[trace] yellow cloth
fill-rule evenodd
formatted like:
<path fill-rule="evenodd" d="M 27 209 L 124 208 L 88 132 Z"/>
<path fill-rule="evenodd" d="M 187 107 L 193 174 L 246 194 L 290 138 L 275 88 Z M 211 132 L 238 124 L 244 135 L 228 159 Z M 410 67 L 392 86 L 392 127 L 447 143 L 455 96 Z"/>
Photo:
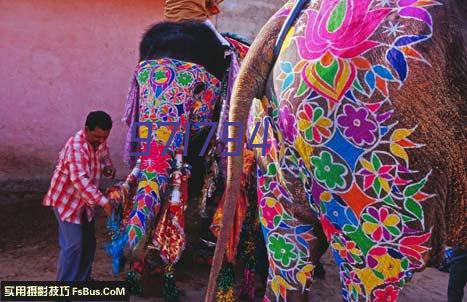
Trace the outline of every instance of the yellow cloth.
<path fill-rule="evenodd" d="M 204 21 L 213 15 L 219 13 L 219 9 L 218 4 L 224 0 L 166 0 L 165 2 L 164 15 L 168 20 L 178 22 L 188 20 Z"/>

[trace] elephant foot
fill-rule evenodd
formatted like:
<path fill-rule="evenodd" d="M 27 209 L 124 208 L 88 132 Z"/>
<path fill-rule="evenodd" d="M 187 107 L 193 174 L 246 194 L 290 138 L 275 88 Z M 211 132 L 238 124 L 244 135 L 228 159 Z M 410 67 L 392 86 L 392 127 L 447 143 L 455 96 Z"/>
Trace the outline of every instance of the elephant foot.
<path fill-rule="evenodd" d="M 128 244 L 124 247 L 123 251 L 123 255 L 128 261 L 133 262 L 143 262 L 146 257 L 148 253 L 148 248 L 146 245 L 148 236 L 146 233 L 137 243 L 134 247 Z"/>
<path fill-rule="evenodd" d="M 233 263 L 225 262 L 219 274 L 219 278 L 218 285 L 216 291 L 216 297 L 215 302 L 235 302 L 235 276 L 234 267 Z"/>
<path fill-rule="evenodd" d="M 138 295 L 138 296 L 142 294 L 142 292 L 141 275 L 135 271 L 130 271 L 126 274 L 125 278 L 125 282 L 126 281 L 129 287 L 130 294 L 134 295 Z"/>
<path fill-rule="evenodd" d="M 176 285 L 175 274 L 175 270 L 173 264 L 168 264 L 165 268 L 165 273 L 163 279 L 164 279 L 163 294 L 164 300 L 168 302 L 176 302 L 180 301 L 180 294 L 179 290 Z"/>
<path fill-rule="evenodd" d="M 146 245 L 148 236 L 148 234 L 145 234 L 134 248 L 132 253 L 135 260 L 139 261 L 143 261 L 146 257 L 148 253 L 148 249 Z"/>

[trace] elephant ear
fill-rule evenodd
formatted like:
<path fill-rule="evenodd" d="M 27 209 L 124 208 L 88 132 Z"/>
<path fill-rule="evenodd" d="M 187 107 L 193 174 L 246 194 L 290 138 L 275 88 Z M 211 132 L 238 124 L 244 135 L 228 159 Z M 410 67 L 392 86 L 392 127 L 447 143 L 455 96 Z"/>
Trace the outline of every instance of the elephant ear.
<path fill-rule="evenodd" d="M 243 125 L 246 125 L 249 111 L 252 102 L 254 98 L 261 98 L 264 93 L 265 84 L 273 64 L 273 50 L 280 30 L 285 19 L 283 16 L 275 17 L 273 16 L 262 29 L 253 43 L 246 56 L 243 62 L 237 79 L 236 79 L 232 96 L 229 117 L 230 122 L 239 122 Z M 211 270 L 205 301 L 210 302 L 214 300 L 217 279 L 221 268 L 225 253 L 227 244 L 232 230 L 237 199 L 237 195 L 240 191 L 240 181 L 243 168 L 243 151 L 238 155 L 228 157 L 227 178 L 223 215 Z M 229 137 L 233 138 L 237 138 L 244 133 L 238 133 L 238 127 L 229 127 Z M 231 139 L 228 146 L 231 154 L 235 150 L 243 149 L 241 145 L 235 146 Z"/>

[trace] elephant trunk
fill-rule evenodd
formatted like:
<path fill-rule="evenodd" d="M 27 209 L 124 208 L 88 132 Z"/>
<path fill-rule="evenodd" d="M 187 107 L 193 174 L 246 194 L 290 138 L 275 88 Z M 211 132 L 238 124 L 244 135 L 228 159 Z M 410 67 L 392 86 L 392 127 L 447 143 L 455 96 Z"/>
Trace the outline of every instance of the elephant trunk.
<path fill-rule="evenodd" d="M 252 45 L 242 64 L 238 77 L 235 82 L 229 114 L 229 122 L 239 122 L 243 125 L 246 126 L 248 116 L 252 101 L 256 97 L 262 97 L 266 81 L 273 64 L 273 51 L 277 36 L 283 22 L 283 18 L 273 18 L 265 25 Z M 217 280 L 222 264 L 227 244 L 232 231 L 237 199 L 237 195 L 240 191 L 240 184 L 243 167 L 243 143 L 239 146 L 229 141 L 228 150 L 231 153 L 236 150 L 241 150 L 239 155 L 229 156 L 227 164 L 227 175 L 225 197 L 222 220 L 212 265 L 205 302 L 213 302 Z M 229 127 L 229 138 L 237 138 L 242 135 L 237 127 Z"/>

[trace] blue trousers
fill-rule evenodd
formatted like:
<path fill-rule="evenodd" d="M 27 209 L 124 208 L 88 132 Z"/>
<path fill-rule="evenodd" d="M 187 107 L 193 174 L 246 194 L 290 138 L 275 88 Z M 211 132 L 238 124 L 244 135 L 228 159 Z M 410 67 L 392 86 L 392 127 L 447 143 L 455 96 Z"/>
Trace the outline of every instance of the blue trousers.
<path fill-rule="evenodd" d="M 59 216 L 56 210 L 54 208 L 54 212 L 58 222 L 59 243 L 60 249 L 57 272 L 57 281 L 88 281 L 91 279 L 92 265 L 94 258 L 96 246 L 95 229 L 94 219 L 89 223 L 85 214 L 81 217 L 81 224 L 75 224 L 62 221 Z"/>

